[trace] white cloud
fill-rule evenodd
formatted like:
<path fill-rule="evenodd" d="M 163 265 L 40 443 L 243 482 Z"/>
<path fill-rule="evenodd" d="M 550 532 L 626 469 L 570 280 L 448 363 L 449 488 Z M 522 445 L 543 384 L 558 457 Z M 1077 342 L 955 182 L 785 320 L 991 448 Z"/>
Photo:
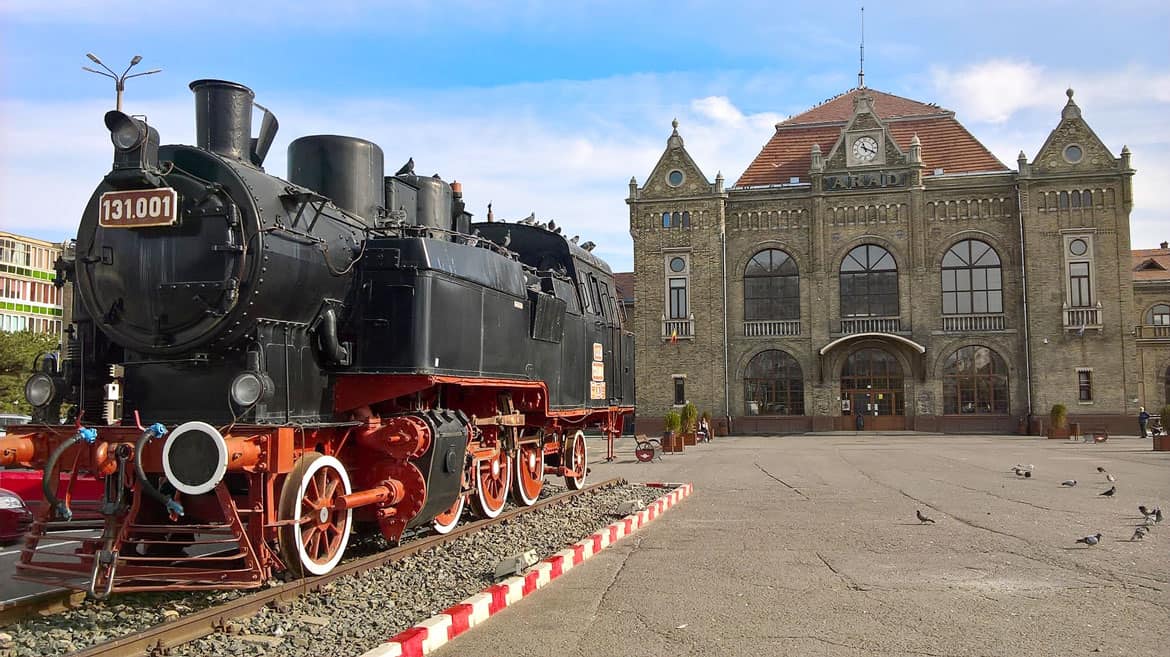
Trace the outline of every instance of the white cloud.
<path fill-rule="evenodd" d="M 1022 150 L 1030 162 L 1051 132 L 1060 122 L 1062 108 L 1067 104 L 1066 89 L 1074 88 L 1074 99 L 1087 123 L 1116 157 L 1125 145 L 1133 152 L 1133 166 L 1139 171 L 1134 179 L 1134 206 L 1131 216 L 1131 242 L 1134 248 L 1149 248 L 1170 237 L 1162 227 L 1170 211 L 1170 199 L 1163 192 L 1170 183 L 1170 136 L 1165 118 L 1170 110 L 1170 74 L 1133 65 L 1095 71 L 1050 69 L 1028 61 L 989 60 L 954 69 L 939 67 L 932 69 L 932 81 L 943 105 L 956 112 L 957 119 L 1009 167 L 1015 168 L 1018 153 Z"/>
<path fill-rule="evenodd" d="M 1044 79 L 1042 68 L 1028 63 L 1003 60 L 993 60 L 972 65 L 956 72 L 941 68 L 933 69 L 934 85 L 954 97 L 964 100 L 968 118 L 981 122 L 1003 123 L 1021 108 L 1035 106 L 1051 98 L 1051 84 Z"/>

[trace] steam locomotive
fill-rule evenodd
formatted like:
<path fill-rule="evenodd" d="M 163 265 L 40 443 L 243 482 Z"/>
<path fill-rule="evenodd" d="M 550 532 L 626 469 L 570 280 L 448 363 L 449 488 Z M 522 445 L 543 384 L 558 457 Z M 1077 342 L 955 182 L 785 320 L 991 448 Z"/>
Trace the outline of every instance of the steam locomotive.
<path fill-rule="evenodd" d="M 495 518 L 510 497 L 521 506 L 535 503 L 548 475 L 579 489 L 588 473 L 584 428 L 596 427 L 611 445 L 634 406 L 632 334 L 625 332 L 610 267 L 550 222 L 471 221 L 459 184 L 413 173 L 413 161 L 386 178 L 380 146 L 362 139 L 331 135 L 302 136 L 289 144 L 287 181 L 262 169 L 279 124 L 243 84 L 201 79 L 190 84 L 196 103 L 197 145 L 161 145 L 158 131 L 143 120 L 114 110 L 104 115 L 114 148 L 113 166 L 87 202 L 73 252 L 57 263 L 57 283 L 72 282 L 76 293 L 73 321 L 60 359 L 46 356 L 24 390 L 35 411 L 34 424 L 13 428 L 0 442 L 0 464 L 43 468 L 45 504 L 25 541 L 16 576 L 88 591 L 98 597 L 121 591 L 258 587 L 277 573 L 321 575 L 338 565 L 353 534 L 378 533 L 393 545 L 410 529 L 450 532 L 465 513 Z M 102 479 L 105 493 L 97 504 L 74 503 L 58 472 Z M 88 527 L 77 546 L 63 551 L 48 530 Z M 103 422 L 111 384 L 119 386 L 121 414 Z M 252 137 L 253 107 L 264 112 L 257 137 Z"/>

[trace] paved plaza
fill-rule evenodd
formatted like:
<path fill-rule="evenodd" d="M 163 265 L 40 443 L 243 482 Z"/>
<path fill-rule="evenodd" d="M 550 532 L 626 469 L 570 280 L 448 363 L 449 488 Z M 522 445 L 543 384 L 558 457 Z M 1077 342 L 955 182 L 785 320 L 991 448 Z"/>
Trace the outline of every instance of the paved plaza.
<path fill-rule="evenodd" d="M 938 657 L 1116 655 L 1130 657 L 1164 655 L 1170 638 L 1170 522 L 1157 525 L 1143 541 L 1131 541 L 1140 503 L 1170 509 L 1170 452 L 1151 453 L 1149 441 L 1123 437 L 1101 444 L 1072 443 L 1031 437 L 839 434 L 778 437 L 729 437 L 645 465 L 634 460 L 630 439 L 620 441 L 615 463 L 594 463 L 592 481 L 619 475 L 635 481 L 691 481 L 695 494 L 660 519 L 442 649 L 437 655 L 527 656 L 666 655 L 934 656 Z M 1099 465 L 1118 478 L 1113 499 L 1097 495 L 1110 487 Z M 1015 464 L 1034 464 L 1034 476 L 1023 479 L 1008 470 Z M 1101 545 L 1086 548 L 1075 539 L 1101 532 Z M 920 525 L 916 509 L 937 521 Z M 1079 480 L 1073 489 L 1059 485 L 1065 479 Z"/>

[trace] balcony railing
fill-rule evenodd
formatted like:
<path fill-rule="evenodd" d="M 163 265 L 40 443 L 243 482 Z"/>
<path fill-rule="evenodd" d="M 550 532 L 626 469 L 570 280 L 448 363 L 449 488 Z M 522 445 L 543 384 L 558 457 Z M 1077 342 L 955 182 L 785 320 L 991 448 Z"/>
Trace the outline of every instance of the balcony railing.
<path fill-rule="evenodd" d="M 1155 340 L 1170 340 L 1170 325 L 1139 325 L 1135 327 L 1135 335 L 1138 339 Z"/>
<path fill-rule="evenodd" d="M 969 332 L 992 331 L 1002 331 L 1006 329 L 1006 322 L 1005 315 L 1001 313 L 995 314 L 977 314 L 943 315 L 943 331 L 948 332 Z"/>
<path fill-rule="evenodd" d="M 875 332 L 888 333 L 900 333 L 900 317 L 865 317 L 863 318 L 849 318 L 840 320 L 840 333 L 846 335 Z"/>
<path fill-rule="evenodd" d="M 694 316 L 692 315 L 687 319 L 662 319 L 662 340 L 683 339 L 693 339 L 694 335 Z"/>
<path fill-rule="evenodd" d="M 1100 331 L 1103 329 L 1101 306 L 1099 302 L 1095 307 L 1069 307 L 1065 306 L 1063 310 L 1064 318 L 1064 330 L 1083 332 L 1090 329 Z"/>
<path fill-rule="evenodd" d="M 801 320 L 770 320 L 766 321 L 744 321 L 743 334 L 746 337 L 764 337 L 797 336 L 801 334 Z"/>

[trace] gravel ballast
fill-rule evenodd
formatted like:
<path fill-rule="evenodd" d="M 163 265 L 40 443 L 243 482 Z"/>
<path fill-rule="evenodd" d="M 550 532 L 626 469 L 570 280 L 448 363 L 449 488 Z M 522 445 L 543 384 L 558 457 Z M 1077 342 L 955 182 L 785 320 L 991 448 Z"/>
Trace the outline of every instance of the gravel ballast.
<path fill-rule="evenodd" d="M 647 504 L 667 491 L 635 484 L 624 484 L 517 517 L 387 566 L 352 577 L 341 578 L 293 602 L 266 607 L 250 618 L 233 621 L 225 631 L 173 649 L 171 655 L 249 655 L 360 654 L 398 633 L 492 584 L 495 567 L 502 559 L 530 549 L 543 559 L 614 521 L 621 503 L 638 498 Z M 248 593 L 240 591 L 123 595 L 104 602 L 90 601 L 76 609 L 45 618 L 29 619 L 2 629 L 13 638 L 7 646 L 0 646 L 0 657 L 62 655 L 141 630 L 180 614 L 185 615 Z M 564 488 L 547 483 L 542 498 L 564 492 Z M 372 540 L 353 551 L 367 553 L 379 546 L 380 540 Z"/>

